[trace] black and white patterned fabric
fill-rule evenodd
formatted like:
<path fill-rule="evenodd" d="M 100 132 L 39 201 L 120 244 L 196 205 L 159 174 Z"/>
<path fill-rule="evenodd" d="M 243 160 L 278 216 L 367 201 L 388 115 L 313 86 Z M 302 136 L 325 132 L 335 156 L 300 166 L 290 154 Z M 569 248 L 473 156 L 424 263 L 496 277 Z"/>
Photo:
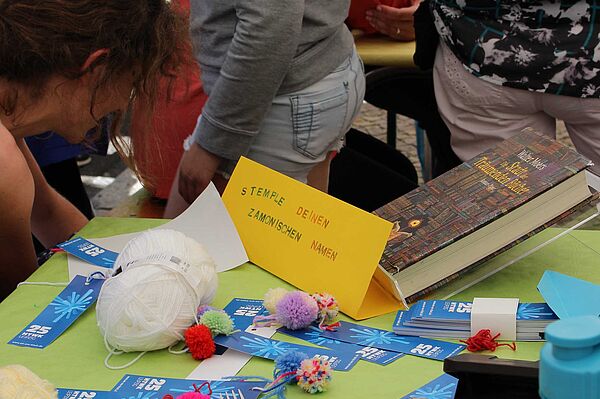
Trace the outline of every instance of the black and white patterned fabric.
<path fill-rule="evenodd" d="M 442 40 L 462 62 L 469 71 L 480 78 L 495 84 L 533 91 L 577 97 L 600 98 L 600 0 L 575 1 L 527 0 L 514 1 L 490 0 L 432 0 L 430 4 L 436 27 Z"/>

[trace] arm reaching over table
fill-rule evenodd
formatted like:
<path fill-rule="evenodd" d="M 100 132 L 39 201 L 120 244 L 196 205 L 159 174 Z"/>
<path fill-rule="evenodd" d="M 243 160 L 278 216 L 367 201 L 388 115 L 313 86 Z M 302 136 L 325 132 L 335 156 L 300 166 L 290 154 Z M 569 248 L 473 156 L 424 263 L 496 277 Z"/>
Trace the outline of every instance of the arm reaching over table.
<path fill-rule="evenodd" d="M 194 146 L 184 154 L 181 164 L 179 193 L 190 203 L 203 191 L 215 172 L 218 158 L 236 160 L 241 156 L 246 154 L 254 138 L 259 132 L 262 123 L 290 67 L 298 46 L 304 12 L 304 1 L 292 1 L 270 0 L 259 2 L 250 0 L 236 1 L 235 11 L 238 18 L 234 34 L 218 78 L 210 90 L 209 98 L 194 132 L 194 140 L 201 148 Z M 206 163 L 199 165 L 194 159 L 205 159 Z"/>
<path fill-rule="evenodd" d="M 31 228 L 33 233 L 40 242 L 46 247 L 51 247 L 66 240 L 75 232 L 79 231 L 89 220 L 72 204 L 63 197 L 47 183 L 30 151 L 21 139 L 19 146 L 26 160 L 33 178 L 35 189 L 34 200 L 31 215 Z"/>
<path fill-rule="evenodd" d="M 4 164 L 0 177 L 0 249 L 2 256 L 2 265 L 0 269 L 0 299 L 6 297 L 19 283 L 27 278 L 36 270 L 37 262 L 32 239 L 32 232 L 45 246 L 51 246 L 67 239 L 73 232 L 79 230 L 88 220 L 73 206 L 48 185 L 23 140 L 15 140 L 4 127 L 0 124 L 0 159 L 11 160 Z"/>
<path fill-rule="evenodd" d="M 36 268 L 36 258 L 32 239 L 30 222 L 33 203 L 34 189 L 33 179 L 25 159 L 14 139 L 0 123 L 0 159 L 12 161 L 3 163 L 3 167 L 0 176 L 0 234 L 0 252 L 2 256 L 2 263 L 0 267 L 0 300 L 6 297 L 15 288 L 17 283 L 26 279 Z"/>

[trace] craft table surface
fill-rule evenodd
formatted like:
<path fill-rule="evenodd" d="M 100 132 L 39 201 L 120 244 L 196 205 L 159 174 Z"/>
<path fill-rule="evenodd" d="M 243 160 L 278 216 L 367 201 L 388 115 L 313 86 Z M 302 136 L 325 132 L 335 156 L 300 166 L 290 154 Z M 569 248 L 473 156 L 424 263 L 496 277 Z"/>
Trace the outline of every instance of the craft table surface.
<path fill-rule="evenodd" d="M 355 44 L 358 52 L 365 65 L 390 66 L 411 68 L 415 67 L 413 60 L 413 55 L 415 51 L 415 41 L 405 42 L 396 41 L 388 37 L 381 35 L 363 35 L 355 37 Z"/>
<path fill-rule="evenodd" d="M 61 337 L 45 349 L 24 348 L 6 344 L 42 311 L 63 288 L 58 287 L 40 286 L 21 286 L 0 305 L 0 366 L 11 364 L 23 364 L 58 387 L 85 389 L 110 390 L 125 373 L 180 378 L 184 378 L 199 364 L 188 355 L 173 355 L 164 350 L 146 354 L 140 361 L 125 370 L 113 371 L 105 368 L 103 362 L 107 353 L 97 327 L 94 309 L 87 310 Z M 549 246 L 461 293 L 456 299 L 471 301 L 475 296 L 496 297 L 518 297 L 523 302 L 542 302 L 536 286 L 546 268 L 600 283 L 598 256 L 600 248 L 599 232 L 583 230 L 564 237 Z M 442 374 L 443 363 L 411 356 L 406 356 L 387 366 L 381 366 L 361 361 L 349 372 L 336 372 L 330 390 L 321 397 L 330 399 L 345 398 L 400 398 Z M 219 289 L 214 305 L 222 307 L 235 297 L 260 299 L 268 288 L 288 285 L 254 265 L 247 264 L 219 275 Z M 164 220 L 143 219 L 95 218 L 81 231 L 81 235 L 88 238 L 132 232 L 160 225 Z M 66 282 L 67 278 L 66 254 L 56 254 L 34 274 L 28 281 Z M 532 360 L 537 359 L 542 343 L 518 343 L 518 350 L 514 352 L 507 348 L 501 348 L 495 353 L 501 357 Z M 254 357 L 238 374 L 270 376 L 274 362 Z M 365 325 L 391 330 L 394 314 L 386 315 L 361 322 Z M 300 389 L 290 388 L 287 393 L 288 398 L 308 398 Z M 113 358 L 112 362 L 126 363 L 133 357 L 129 354 Z M 294 341 L 277 334 L 275 338 Z"/>

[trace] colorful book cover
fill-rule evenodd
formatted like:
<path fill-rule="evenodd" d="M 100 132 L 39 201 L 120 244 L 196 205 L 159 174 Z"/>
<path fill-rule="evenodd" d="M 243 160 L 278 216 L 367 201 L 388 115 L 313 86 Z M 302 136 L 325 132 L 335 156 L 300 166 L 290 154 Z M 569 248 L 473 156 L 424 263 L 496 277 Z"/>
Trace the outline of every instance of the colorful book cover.
<path fill-rule="evenodd" d="M 378 209 L 373 213 L 395 224 L 379 264 L 392 276 L 455 242 L 517 208 L 583 170 L 590 165 L 590 161 L 573 150 L 562 144 L 530 129 L 518 134 L 422 186 Z"/>

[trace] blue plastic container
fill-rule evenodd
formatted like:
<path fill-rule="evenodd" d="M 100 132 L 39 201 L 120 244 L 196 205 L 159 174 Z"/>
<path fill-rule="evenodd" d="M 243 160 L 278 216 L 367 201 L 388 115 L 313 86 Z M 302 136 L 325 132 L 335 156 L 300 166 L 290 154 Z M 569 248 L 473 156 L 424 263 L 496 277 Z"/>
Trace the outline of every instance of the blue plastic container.
<path fill-rule="evenodd" d="M 539 392 L 542 399 L 600 399 L 600 318 L 592 316 L 582 316 L 557 321 L 548 326 L 545 331 L 545 335 L 547 342 L 542 349 L 540 364 Z"/>

